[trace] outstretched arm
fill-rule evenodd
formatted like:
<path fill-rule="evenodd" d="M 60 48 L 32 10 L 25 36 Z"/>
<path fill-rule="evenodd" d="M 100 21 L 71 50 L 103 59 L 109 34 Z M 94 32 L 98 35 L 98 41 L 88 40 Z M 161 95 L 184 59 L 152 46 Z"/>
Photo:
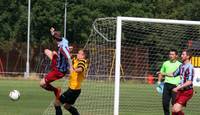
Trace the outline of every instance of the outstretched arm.
<path fill-rule="evenodd" d="M 186 81 L 184 84 L 180 85 L 173 89 L 174 92 L 177 92 L 179 90 L 192 84 L 192 81 Z"/>

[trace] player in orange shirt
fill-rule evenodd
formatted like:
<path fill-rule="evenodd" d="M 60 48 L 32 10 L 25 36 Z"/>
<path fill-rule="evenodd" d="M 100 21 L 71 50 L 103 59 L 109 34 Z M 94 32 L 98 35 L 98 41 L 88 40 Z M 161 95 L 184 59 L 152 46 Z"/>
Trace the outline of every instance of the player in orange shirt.
<path fill-rule="evenodd" d="M 64 108 L 69 111 L 72 115 L 79 115 L 79 114 L 78 110 L 74 107 L 72 106 L 75 102 L 76 100 L 79 96 L 81 92 L 81 84 L 82 82 L 85 78 L 86 73 L 88 65 L 88 60 L 89 54 L 87 50 L 79 50 L 79 51 L 76 58 L 74 58 L 72 62 L 73 64 L 73 68 L 71 69 L 71 73 L 69 77 L 69 79 L 68 90 L 63 93 L 60 97 L 59 100 L 55 100 L 55 104 L 54 104 L 56 111 L 56 115 L 62 115 L 61 103 L 62 104 L 64 104 Z"/>

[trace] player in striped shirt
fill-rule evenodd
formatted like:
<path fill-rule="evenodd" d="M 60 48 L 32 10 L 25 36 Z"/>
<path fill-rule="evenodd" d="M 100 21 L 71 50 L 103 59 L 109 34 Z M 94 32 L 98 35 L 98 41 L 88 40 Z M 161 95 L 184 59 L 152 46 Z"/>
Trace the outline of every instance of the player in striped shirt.
<path fill-rule="evenodd" d="M 172 115 L 184 115 L 184 112 L 182 111 L 184 106 L 186 106 L 187 102 L 192 98 L 193 94 L 193 80 L 194 72 L 194 68 L 190 62 L 190 61 L 192 54 L 190 50 L 184 50 L 181 56 L 183 64 L 181 64 L 177 70 L 173 73 L 160 73 L 163 75 L 173 76 L 177 76 L 179 75 L 181 79 L 181 81 L 179 85 L 172 90 L 177 93 L 175 103 L 172 108 Z"/>
<path fill-rule="evenodd" d="M 68 41 L 67 39 L 61 37 L 61 33 L 57 31 L 52 27 L 50 30 L 51 34 L 56 41 L 58 46 L 58 51 L 52 51 L 48 49 L 45 49 L 45 53 L 49 58 L 52 62 L 51 63 L 51 70 L 40 82 L 40 86 L 45 89 L 49 91 L 53 91 L 57 99 L 59 98 L 61 91 L 61 89 L 60 88 L 56 88 L 50 84 L 52 82 L 61 78 L 65 76 L 66 73 L 69 73 L 69 70 L 72 64 L 71 58 L 69 50 Z"/>

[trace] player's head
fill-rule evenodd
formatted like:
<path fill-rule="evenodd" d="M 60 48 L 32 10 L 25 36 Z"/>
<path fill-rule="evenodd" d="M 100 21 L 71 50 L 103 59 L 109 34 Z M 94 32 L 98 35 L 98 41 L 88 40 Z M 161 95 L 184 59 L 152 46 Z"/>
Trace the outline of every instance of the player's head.
<path fill-rule="evenodd" d="M 178 54 L 177 50 L 173 49 L 172 48 L 169 52 L 169 57 L 171 61 L 176 60 L 178 56 Z"/>
<path fill-rule="evenodd" d="M 188 49 L 184 50 L 183 49 L 181 57 L 183 62 L 187 60 L 190 60 L 192 56 L 192 51 Z"/>
<path fill-rule="evenodd" d="M 89 54 L 88 50 L 86 50 L 82 49 L 78 51 L 77 58 L 80 59 L 88 59 L 89 58 Z"/>
<path fill-rule="evenodd" d="M 57 42 L 62 41 L 61 34 L 59 31 L 54 31 L 54 33 L 53 37 Z"/>

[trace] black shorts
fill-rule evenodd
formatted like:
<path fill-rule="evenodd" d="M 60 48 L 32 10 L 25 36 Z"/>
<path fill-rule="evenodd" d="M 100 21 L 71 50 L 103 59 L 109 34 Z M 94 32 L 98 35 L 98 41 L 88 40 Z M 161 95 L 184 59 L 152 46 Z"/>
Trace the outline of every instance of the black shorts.
<path fill-rule="evenodd" d="M 81 90 L 73 90 L 69 88 L 68 89 L 68 90 L 63 93 L 60 97 L 60 99 L 59 99 L 62 104 L 66 103 L 69 104 L 73 105 L 80 94 L 81 92 Z"/>

